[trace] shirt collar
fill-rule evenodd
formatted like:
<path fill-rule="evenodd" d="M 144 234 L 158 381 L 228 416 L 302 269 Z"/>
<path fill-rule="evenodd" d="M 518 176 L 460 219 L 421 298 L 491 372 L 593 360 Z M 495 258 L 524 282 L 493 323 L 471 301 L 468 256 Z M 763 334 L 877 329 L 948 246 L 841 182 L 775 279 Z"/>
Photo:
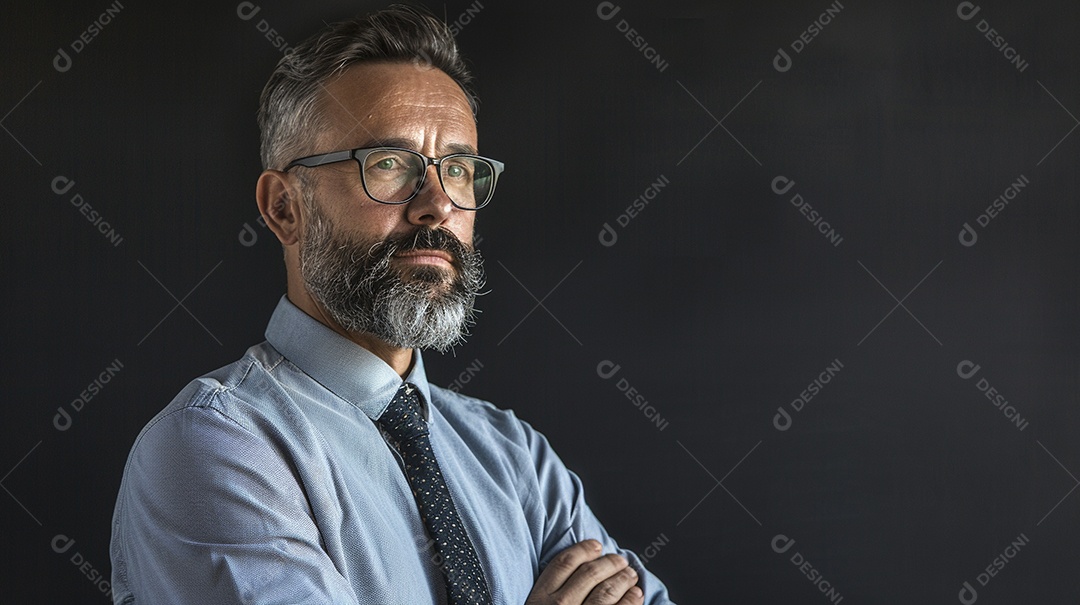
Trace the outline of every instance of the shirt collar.
<path fill-rule="evenodd" d="M 335 395 L 364 412 L 371 420 L 378 420 L 402 384 L 406 381 L 416 386 L 424 397 L 422 403 L 426 417 L 431 417 L 426 403 L 430 401 L 430 391 L 420 351 L 414 348 L 412 367 L 405 381 L 383 360 L 368 350 L 342 336 L 301 310 L 283 295 L 272 316 L 265 333 L 268 342 L 289 361 Z"/>

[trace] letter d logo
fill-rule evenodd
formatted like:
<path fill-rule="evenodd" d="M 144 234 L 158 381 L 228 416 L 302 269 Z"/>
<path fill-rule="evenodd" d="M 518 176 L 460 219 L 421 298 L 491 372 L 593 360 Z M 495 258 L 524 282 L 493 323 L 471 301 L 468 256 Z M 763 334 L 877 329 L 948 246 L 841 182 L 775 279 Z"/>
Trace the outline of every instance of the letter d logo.
<path fill-rule="evenodd" d="M 978 236 L 977 232 L 967 223 L 965 222 L 961 231 L 958 235 L 959 242 L 966 247 L 971 247 L 977 242 Z"/>
<path fill-rule="evenodd" d="M 58 49 L 57 54 L 54 58 L 53 65 L 57 71 L 62 73 L 67 71 L 71 68 L 73 63 L 69 55 L 62 49 Z"/>
<path fill-rule="evenodd" d="M 615 375 L 620 369 L 622 367 L 609 360 L 602 360 L 597 367 L 597 373 L 600 378 L 605 379 L 609 379 Z"/>
<path fill-rule="evenodd" d="M 258 236 L 252 227 L 247 223 L 245 223 L 242 230 L 238 233 L 238 238 L 241 244 L 246 247 L 251 247 L 257 242 Z"/>
<path fill-rule="evenodd" d="M 778 534 L 773 539 L 771 543 L 773 551 L 779 554 L 785 553 L 788 550 L 794 545 L 795 541 L 782 534 Z"/>
<path fill-rule="evenodd" d="M 69 413 L 62 408 L 57 408 L 57 414 L 54 415 L 53 423 L 55 428 L 59 431 L 67 431 L 72 425 L 72 419 Z"/>
<path fill-rule="evenodd" d="M 599 232 L 598 237 L 600 243 L 606 247 L 614 246 L 617 241 L 618 236 L 616 232 L 609 224 L 605 222 L 601 231 Z"/>
<path fill-rule="evenodd" d="M 773 422 L 775 428 L 780 431 L 786 431 L 792 426 L 792 418 L 782 407 L 778 407 L 777 413 L 774 417 Z"/>
<path fill-rule="evenodd" d="M 612 19 L 622 8 L 611 2 L 600 2 L 597 7 L 597 16 L 601 19 L 606 21 Z"/>
<path fill-rule="evenodd" d="M 73 187 L 75 183 L 71 180 L 64 176 L 60 175 L 53 179 L 52 184 L 52 190 L 58 195 L 63 195 Z"/>
<path fill-rule="evenodd" d="M 965 21 L 968 21 L 974 17 L 979 11 L 980 7 L 975 5 L 971 2 L 966 1 L 960 3 L 957 8 L 957 14 L 959 18 Z"/>
<path fill-rule="evenodd" d="M 58 534 L 53 539 L 51 543 L 52 548 L 56 553 L 61 554 L 67 551 L 74 545 L 75 541 L 62 534 Z"/>
<path fill-rule="evenodd" d="M 964 605 L 973 605 L 977 600 L 977 592 L 969 583 L 965 581 L 958 595 L 960 602 Z"/>
<path fill-rule="evenodd" d="M 237 9 L 237 14 L 239 18 L 246 21 L 252 19 L 261 9 L 261 7 L 255 5 L 254 3 L 245 1 L 238 4 Z"/>
<path fill-rule="evenodd" d="M 777 54 L 774 58 L 773 63 L 774 68 L 779 72 L 783 73 L 789 70 L 792 66 L 792 61 L 788 54 L 781 48 L 778 48 Z"/>
<path fill-rule="evenodd" d="M 967 360 L 962 360 L 957 367 L 957 373 L 959 377 L 966 380 L 972 377 L 980 370 L 981 366 L 975 364 L 971 361 Z"/>
<path fill-rule="evenodd" d="M 791 180 L 786 177 L 781 175 L 774 178 L 772 182 L 772 190 L 778 195 L 784 195 L 796 184 Z"/>

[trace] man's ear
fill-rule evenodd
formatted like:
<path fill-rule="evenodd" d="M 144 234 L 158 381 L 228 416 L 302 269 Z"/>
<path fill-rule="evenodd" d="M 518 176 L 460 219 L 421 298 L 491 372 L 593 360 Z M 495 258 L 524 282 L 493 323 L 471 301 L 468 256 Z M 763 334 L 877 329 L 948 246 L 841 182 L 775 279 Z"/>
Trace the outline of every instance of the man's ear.
<path fill-rule="evenodd" d="M 256 201 L 262 218 L 284 246 L 288 246 L 297 242 L 299 233 L 301 193 L 287 173 L 276 170 L 264 170 L 258 179 L 256 190 Z"/>

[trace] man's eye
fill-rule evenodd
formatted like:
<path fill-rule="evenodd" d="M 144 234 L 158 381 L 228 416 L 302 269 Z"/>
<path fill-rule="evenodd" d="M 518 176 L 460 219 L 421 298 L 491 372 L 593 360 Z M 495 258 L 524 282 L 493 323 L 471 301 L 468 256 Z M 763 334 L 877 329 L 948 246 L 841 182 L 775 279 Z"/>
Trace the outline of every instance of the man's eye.
<path fill-rule="evenodd" d="M 446 166 L 446 176 L 455 179 L 470 179 L 472 175 L 472 172 L 467 165 L 460 164 L 452 164 Z"/>
<path fill-rule="evenodd" d="M 378 161 L 375 165 L 376 168 L 384 170 L 390 170 L 394 168 L 395 162 L 394 158 L 385 158 Z"/>

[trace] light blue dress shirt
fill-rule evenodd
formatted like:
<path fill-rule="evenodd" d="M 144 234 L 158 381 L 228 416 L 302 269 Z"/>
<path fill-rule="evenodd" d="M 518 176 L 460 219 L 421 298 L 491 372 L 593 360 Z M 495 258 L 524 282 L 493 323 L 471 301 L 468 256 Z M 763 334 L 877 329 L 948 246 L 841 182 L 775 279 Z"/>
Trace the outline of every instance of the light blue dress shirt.
<path fill-rule="evenodd" d="M 115 603 L 445 605 L 444 582 L 398 457 L 374 424 L 404 381 L 388 364 L 307 315 L 283 296 L 266 330 L 267 341 L 250 348 L 243 358 L 192 382 L 141 431 L 130 452 L 114 512 L 111 549 Z M 419 350 L 407 379 L 422 392 L 432 445 L 461 518 L 474 545 L 496 604 L 523 605 L 541 569 L 561 550 L 587 537 L 602 541 L 605 552 L 620 552 L 638 570 L 646 604 L 670 603 L 665 586 L 630 552 L 619 548 L 585 503 L 581 481 L 565 467 L 543 436 L 508 410 L 428 384 Z"/>

